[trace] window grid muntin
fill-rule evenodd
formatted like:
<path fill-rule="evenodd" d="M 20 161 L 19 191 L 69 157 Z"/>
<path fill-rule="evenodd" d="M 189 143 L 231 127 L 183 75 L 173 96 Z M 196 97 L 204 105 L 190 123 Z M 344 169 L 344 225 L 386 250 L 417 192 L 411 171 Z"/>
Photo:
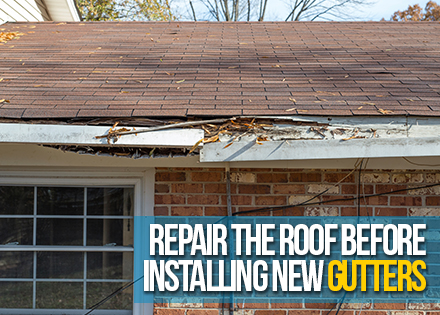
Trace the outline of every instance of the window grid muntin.
<path fill-rule="evenodd" d="M 131 216 L 121 215 L 87 215 L 87 188 L 129 188 L 133 189 L 133 200 L 134 198 L 134 187 L 131 185 L 106 186 L 75 185 L 52 185 L 48 184 L 44 185 L 32 185 L 34 189 L 33 208 L 33 215 L 0 215 L 0 218 L 33 218 L 33 237 L 32 246 L 26 245 L 0 245 L 0 251 L 16 252 L 27 251 L 33 252 L 33 278 L 0 278 L 0 282 L 33 282 L 32 310 L 32 312 L 45 309 L 36 309 L 37 285 L 38 282 L 68 282 L 83 283 L 83 309 L 86 309 L 87 301 L 87 283 L 127 283 L 132 281 L 132 279 L 87 279 L 87 252 L 134 252 L 133 244 L 130 246 L 117 245 L 113 246 L 87 246 L 87 219 L 134 219 L 134 199 L 131 206 Z M 38 215 L 38 196 L 37 192 L 38 187 L 83 187 L 84 191 L 83 208 L 83 215 Z M 78 219 L 83 219 L 83 246 L 58 245 L 37 245 L 37 218 Z M 63 252 L 83 252 L 83 279 L 44 278 L 37 278 L 37 252 L 52 252 L 54 251 Z M 110 310 L 106 310 L 115 314 L 121 312 L 125 314 L 127 310 Z M 23 186 L 28 187 L 31 185 L 9 184 L 1 184 L 1 186 Z M 14 309 L 4 309 L 8 311 Z"/>

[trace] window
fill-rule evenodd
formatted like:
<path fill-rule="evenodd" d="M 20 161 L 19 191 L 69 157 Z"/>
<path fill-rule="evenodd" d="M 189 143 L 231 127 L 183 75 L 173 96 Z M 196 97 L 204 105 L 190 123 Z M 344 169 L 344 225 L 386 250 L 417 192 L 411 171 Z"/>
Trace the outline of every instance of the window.
<path fill-rule="evenodd" d="M 46 186 L 42 185 L 28 186 L 0 184 L 0 313 L 4 314 L 19 309 L 21 314 L 44 314 L 46 309 L 52 309 L 51 314 L 85 314 L 84 310 L 89 308 L 114 291 L 133 280 L 133 244 L 134 186 Z M 116 314 L 132 314 L 133 306 L 132 287 L 120 293 L 99 308 L 101 313 Z"/>

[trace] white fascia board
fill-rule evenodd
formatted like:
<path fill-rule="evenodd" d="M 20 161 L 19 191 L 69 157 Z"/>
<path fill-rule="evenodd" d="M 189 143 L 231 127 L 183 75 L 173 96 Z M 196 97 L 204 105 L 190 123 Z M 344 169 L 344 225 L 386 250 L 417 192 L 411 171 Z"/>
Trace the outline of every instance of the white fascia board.
<path fill-rule="evenodd" d="M 75 5 L 74 0 L 44 0 L 48 12 L 53 21 L 80 21 L 80 17 L 77 10 Z"/>
<path fill-rule="evenodd" d="M 24 124 L 17 124 L 5 123 L 0 125 L 0 143 L 26 143 L 54 145 L 104 146 L 129 147 L 191 147 L 204 137 L 204 131 L 200 129 L 172 129 L 140 133 L 136 135 L 125 135 L 120 137 L 117 142 L 110 141 L 110 145 L 106 138 L 100 139 L 94 138 L 97 136 L 106 135 L 111 127 L 101 126 L 67 125 Z M 136 130 L 147 129 L 143 127 L 137 127 Z M 132 129 L 131 126 L 126 128 Z"/>
<path fill-rule="evenodd" d="M 238 141 L 225 148 L 226 144 L 221 142 L 205 144 L 200 154 L 200 162 L 207 162 L 270 161 L 279 160 L 305 160 L 328 159 L 371 158 L 402 157 L 411 157 L 440 156 L 440 137 L 406 138 L 401 138 L 386 138 L 354 139 L 346 141 L 340 140 L 303 140 L 281 141 L 269 141 L 258 144 L 254 141 L 248 142 L 242 141 Z"/>

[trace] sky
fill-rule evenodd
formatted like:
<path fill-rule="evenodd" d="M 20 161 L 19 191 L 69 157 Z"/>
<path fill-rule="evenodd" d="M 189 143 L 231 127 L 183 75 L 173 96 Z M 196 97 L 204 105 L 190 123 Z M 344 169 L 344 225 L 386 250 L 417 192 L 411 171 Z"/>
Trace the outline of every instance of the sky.
<path fill-rule="evenodd" d="M 424 8 L 426 4 L 429 0 L 366 0 L 371 2 L 371 4 L 353 12 L 350 16 L 353 16 L 352 20 L 369 21 L 369 20 L 378 21 L 384 18 L 388 21 L 393 13 L 398 10 L 402 11 L 407 9 L 409 5 L 413 5 L 417 3 Z M 268 7 L 265 18 L 266 21 L 281 21 L 285 19 L 289 11 L 289 6 L 286 4 L 294 0 L 268 0 Z M 175 5 L 182 12 L 190 8 L 186 5 L 189 0 L 174 0 Z M 201 12 L 199 10 L 204 8 L 200 1 L 192 0 L 196 8 L 196 12 Z M 180 19 L 185 20 L 190 19 L 190 15 L 185 14 L 185 16 L 181 16 Z M 440 4 L 439 0 L 436 2 Z"/>
<path fill-rule="evenodd" d="M 387 20 L 389 20 L 393 13 L 398 10 L 402 11 L 408 8 L 409 5 L 413 5 L 418 3 L 423 9 L 428 1 L 429 0 L 370 0 L 375 3 L 368 6 L 357 12 L 353 12 L 357 20 L 370 21 L 368 20 L 378 21 L 384 18 Z M 273 3 L 267 16 L 267 20 L 282 20 L 286 13 L 287 7 L 284 0 L 268 0 Z"/>

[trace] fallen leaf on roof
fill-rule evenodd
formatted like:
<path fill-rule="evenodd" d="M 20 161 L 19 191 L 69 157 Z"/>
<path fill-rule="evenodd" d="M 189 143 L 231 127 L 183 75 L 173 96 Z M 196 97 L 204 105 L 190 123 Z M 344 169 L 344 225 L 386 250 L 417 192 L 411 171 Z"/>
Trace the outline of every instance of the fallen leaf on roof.
<path fill-rule="evenodd" d="M 284 111 L 288 112 L 296 110 L 296 108 L 289 108 L 291 109 L 287 109 Z"/>
<path fill-rule="evenodd" d="M 378 113 L 379 112 L 383 114 L 390 114 L 394 112 L 390 110 L 378 109 Z"/>
<path fill-rule="evenodd" d="M 36 26 L 32 25 L 33 26 L 29 26 L 29 28 L 36 28 Z"/>
<path fill-rule="evenodd" d="M 56 24 L 57 25 L 65 25 L 66 23 L 67 22 L 63 22 Z"/>
<path fill-rule="evenodd" d="M 228 69 L 234 69 L 239 67 L 237 66 L 232 66 L 228 67 Z"/>
<path fill-rule="evenodd" d="M 248 44 L 244 42 L 242 43 L 238 43 L 241 45 L 246 45 Z"/>
<path fill-rule="evenodd" d="M 289 98 L 289 100 L 295 103 L 296 103 L 296 100 L 293 98 Z"/>
<path fill-rule="evenodd" d="M 27 33 L 35 33 L 35 31 L 30 31 Z"/>
<path fill-rule="evenodd" d="M 409 98 L 405 99 L 409 101 L 411 102 L 414 102 L 414 100 Z"/>
<path fill-rule="evenodd" d="M 260 58 L 270 58 L 267 56 L 263 56 Z"/>
<path fill-rule="evenodd" d="M 286 79 L 284 78 L 283 77 L 282 82 L 285 82 Z"/>
<path fill-rule="evenodd" d="M 182 83 L 186 80 L 185 79 L 181 79 L 183 80 L 176 81 L 176 83 Z"/>
<path fill-rule="evenodd" d="M 81 25 L 81 26 L 86 24 L 83 23 L 78 24 Z"/>
<path fill-rule="evenodd" d="M 25 34 L 18 32 L 0 32 L 0 42 L 5 43 L 9 40 L 15 39 L 19 39 L 20 35 L 21 36 Z M 12 45 L 11 47 L 13 47 Z"/>
<path fill-rule="evenodd" d="M 7 103 L 10 103 L 10 101 L 5 99 L 1 99 L 0 102 L 1 103 L 5 103 L 3 102 Z"/>
<path fill-rule="evenodd" d="M 252 102 L 252 100 L 250 99 L 247 101 Z"/>
<path fill-rule="evenodd" d="M 88 78 L 84 77 L 80 77 L 80 78 L 77 79 L 79 80 L 86 80 Z"/>
<path fill-rule="evenodd" d="M 154 39 L 153 38 L 149 38 L 151 39 L 149 40 L 154 42 Z"/>
<path fill-rule="evenodd" d="M 299 112 L 308 112 L 308 110 L 296 110 Z"/>
<path fill-rule="evenodd" d="M 357 108 L 359 110 L 363 108 L 363 106 L 361 106 Z"/>
<path fill-rule="evenodd" d="M 383 95 L 374 95 L 377 97 L 386 97 Z"/>
<path fill-rule="evenodd" d="M 280 68 L 282 66 L 278 65 L 272 65 L 272 67 L 276 68 Z"/>
<path fill-rule="evenodd" d="M 164 72 L 168 75 L 174 75 L 174 73 Z"/>
<path fill-rule="evenodd" d="M 393 49 L 385 49 L 385 51 L 391 51 Z"/>
<path fill-rule="evenodd" d="M 344 75 L 344 78 L 348 78 L 349 76 L 350 75 L 346 75 L 345 77 Z"/>
<path fill-rule="evenodd" d="M 328 77 L 327 80 L 332 80 L 334 78 L 332 77 Z"/>
<path fill-rule="evenodd" d="M 158 59 L 161 61 L 159 62 L 163 62 L 163 60 L 162 59 Z"/>
<path fill-rule="evenodd" d="M 1 82 L 5 79 L 2 78 L 0 78 L 0 82 Z"/>
<path fill-rule="evenodd" d="M 94 70 L 96 71 L 92 71 L 92 73 L 103 73 L 108 71 L 102 71 Z"/>
<path fill-rule="evenodd" d="M 371 106 L 377 105 L 375 103 L 371 102 L 362 102 L 362 104 L 369 105 L 373 105 Z"/>
<path fill-rule="evenodd" d="M 119 93 L 129 93 L 129 91 L 122 91 Z"/>

